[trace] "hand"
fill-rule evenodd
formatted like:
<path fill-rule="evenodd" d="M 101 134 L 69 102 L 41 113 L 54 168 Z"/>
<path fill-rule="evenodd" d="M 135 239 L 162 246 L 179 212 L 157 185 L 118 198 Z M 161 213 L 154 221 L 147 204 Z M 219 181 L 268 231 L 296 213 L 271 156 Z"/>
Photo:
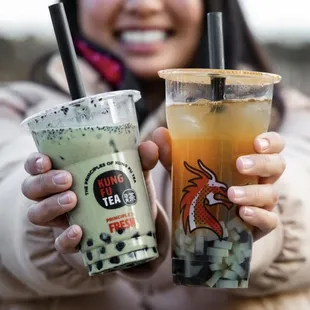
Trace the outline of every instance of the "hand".
<path fill-rule="evenodd" d="M 52 165 L 50 159 L 46 156 L 39 153 L 31 154 L 25 163 L 25 169 L 30 175 L 24 181 L 22 185 L 23 194 L 30 199 L 37 202 L 28 209 L 28 219 L 35 225 L 51 227 L 59 227 L 65 230 L 55 241 L 55 247 L 59 252 L 64 254 L 77 252 L 77 248 L 82 236 L 82 229 L 77 225 L 69 226 L 65 214 L 76 206 L 77 202 L 77 197 L 74 192 L 70 191 L 72 184 L 72 177 L 70 173 L 62 170 L 52 170 Z M 139 145 L 139 151 L 144 171 L 144 174 L 152 208 L 152 213 L 154 220 L 157 215 L 157 209 L 155 199 L 155 192 L 152 180 L 150 176 L 149 170 L 153 169 L 157 162 L 159 154 L 157 145 L 150 141 Z"/>
<path fill-rule="evenodd" d="M 254 139 L 254 148 L 257 153 L 244 156 L 238 158 L 236 164 L 237 169 L 241 174 L 255 176 L 259 177 L 259 185 L 237 186 L 233 186 L 228 189 L 228 198 L 234 203 L 240 206 L 240 217 L 249 224 L 255 227 L 254 239 L 256 240 L 269 233 L 277 227 L 279 220 L 277 214 L 273 210 L 278 200 L 278 195 L 273 186 L 273 185 L 283 173 L 286 165 L 283 157 L 279 154 L 284 148 L 285 142 L 277 133 L 271 132 L 261 134 Z M 153 139 L 159 149 L 159 159 L 167 171 L 171 173 L 171 139 L 168 130 L 164 128 L 159 128 L 154 132 Z"/>

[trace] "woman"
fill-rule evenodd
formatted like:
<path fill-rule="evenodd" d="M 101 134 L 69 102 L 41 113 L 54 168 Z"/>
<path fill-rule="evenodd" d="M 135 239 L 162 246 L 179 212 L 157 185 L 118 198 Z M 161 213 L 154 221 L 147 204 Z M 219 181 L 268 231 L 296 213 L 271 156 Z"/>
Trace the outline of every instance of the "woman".
<path fill-rule="evenodd" d="M 306 221 L 309 215 L 307 189 L 310 177 L 306 157 L 310 150 L 306 142 L 309 137 L 305 112 L 309 105 L 307 100 L 296 94 L 293 100 L 299 105 L 293 108 L 285 100 L 290 95 L 276 89 L 271 129 L 282 133 L 288 142 L 284 155 L 289 165 L 283 175 L 284 163 L 280 154 L 284 146 L 283 139 L 277 134 L 270 132 L 257 137 L 254 143 L 258 156 L 248 155 L 254 162 L 254 167 L 246 170 L 243 164 L 245 158 L 239 158 L 236 163 L 241 173 L 259 175 L 262 184 L 253 187 L 230 188 L 229 198 L 239 204 L 241 217 L 260 231 L 256 238 L 267 235 L 255 244 L 250 289 L 245 291 L 208 290 L 203 288 L 189 288 L 172 286 L 169 252 L 169 233 L 170 193 L 168 189 L 171 154 L 169 136 L 166 129 L 160 127 L 166 125 L 164 109 L 164 86 L 157 76 L 158 69 L 173 67 L 208 67 L 206 43 L 206 12 L 219 10 L 224 13 L 226 68 L 248 67 L 262 71 L 270 71 L 258 47 L 247 28 L 237 2 L 232 0 L 220 1 L 134 0 L 69 0 L 65 2 L 76 47 L 80 57 L 80 66 L 88 93 L 98 93 L 114 89 L 135 88 L 141 90 L 144 100 L 137 105 L 142 141 L 140 152 L 144 170 L 152 170 L 152 178 L 148 175 L 147 180 L 158 236 L 160 258 L 155 263 L 125 272 L 89 278 L 75 249 L 82 235 L 81 229 L 77 226 L 69 228 L 62 215 L 76 206 L 76 195 L 69 190 L 73 178 L 67 172 L 51 170 L 51 162 L 47 157 L 37 153 L 27 156 L 36 149 L 29 135 L 21 133 L 18 122 L 25 116 L 69 99 L 65 77 L 59 55 L 53 55 L 34 70 L 34 78 L 43 80 L 50 88 L 20 83 L 3 86 L 1 94 L 1 129 L 9 134 L 1 135 L 0 150 L 3 159 L 0 164 L 1 200 L 0 217 L 0 293 L 4 309 L 108 309 L 249 309 L 307 309 L 309 305 L 309 290 L 310 254 L 307 237 L 310 230 Z M 21 195 L 18 187 L 26 175 L 23 171 L 23 162 L 28 157 L 25 167 L 30 175 L 23 183 L 23 192 L 32 202 Z M 235 195 L 238 189 L 245 190 L 245 197 L 237 202 Z M 275 188 L 280 192 L 279 202 L 272 212 L 277 196 Z M 291 118 L 300 125 L 291 129 Z M 284 119 L 285 107 L 288 115 Z M 156 200 L 152 179 L 156 190 Z"/>

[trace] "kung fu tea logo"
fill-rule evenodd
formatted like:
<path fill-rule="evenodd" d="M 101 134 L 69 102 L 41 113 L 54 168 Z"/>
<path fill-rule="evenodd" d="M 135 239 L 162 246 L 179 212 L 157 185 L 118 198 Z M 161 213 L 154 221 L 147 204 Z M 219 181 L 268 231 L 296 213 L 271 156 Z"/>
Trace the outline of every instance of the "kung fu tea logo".
<path fill-rule="evenodd" d="M 93 189 L 95 197 L 97 201 L 103 208 L 110 209 L 116 209 L 122 207 L 126 205 L 132 205 L 136 204 L 137 200 L 136 192 L 132 188 L 129 179 L 124 172 L 117 170 L 111 170 L 101 174 L 95 179 Z"/>

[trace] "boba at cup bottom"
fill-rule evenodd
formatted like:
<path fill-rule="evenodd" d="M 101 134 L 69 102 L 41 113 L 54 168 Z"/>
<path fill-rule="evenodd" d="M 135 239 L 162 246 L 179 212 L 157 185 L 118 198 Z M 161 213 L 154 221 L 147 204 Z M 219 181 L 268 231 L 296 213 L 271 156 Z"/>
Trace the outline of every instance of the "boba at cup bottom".
<path fill-rule="evenodd" d="M 89 275 L 91 276 L 130 268 L 147 262 L 157 258 L 159 256 L 155 236 L 144 235 L 135 238 L 119 241 L 95 248 L 82 254 L 85 266 L 87 266 Z"/>

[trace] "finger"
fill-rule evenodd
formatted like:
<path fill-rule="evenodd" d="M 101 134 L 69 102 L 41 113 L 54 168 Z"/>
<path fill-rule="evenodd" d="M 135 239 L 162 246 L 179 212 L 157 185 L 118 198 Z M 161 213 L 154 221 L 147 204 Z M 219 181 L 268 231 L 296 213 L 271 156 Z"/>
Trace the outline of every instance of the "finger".
<path fill-rule="evenodd" d="M 154 184 L 150 171 L 145 171 L 144 174 L 145 182 L 149 198 L 151 207 L 152 217 L 155 220 L 157 218 L 157 214 L 158 210 L 156 202 L 156 193 Z"/>
<path fill-rule="evenodd" d="M 37 203 L 30 207 L 27 214 L 29 221 L 36 225 L 45 226 L 50 226 L 49 223 L 57 218 L 73 209 L 76 205 L 77 199 L 76 195 L 71 191 L 66 192 L 58 195 L 54 195 Z"/>
<path fill-rule="evenodd" d="M 273 212 L 264 209 L 253 207 L 245 207 L 245 206 L 240 208 L 240 212 L 239 213 L 241 218 L 247 223 L 255 227 L 259 232 L 263 234 L 267 234 L 269 233 L 277 227 L 279 223 L 279 219 L 277 214 Z"/>
<path fill-rule="evenodd" d="M 52 194 L 59 193 L 69 189 L 72 184 L 72 178 L 71 174 L 65 171 L 57 170 L 52 170 L 43 174 L 32 176 L 27 177 L 22 184 L 22 191 L 24 195 L 28 198 L 32 200 L 39 200 L 43 198 Z"/>
<path fill-rule="evenodd" d="M 59 216 L 53 220 L 49 222 L 44 225 L 46 227 L 52 227 L 61 228 L 65 230 L 66 229 L 70 226 L 69 225 L 66 215 L 65 214 L 60 216 Z"/>
<path fill-rule="evenodd" d="M 286 167 L 285 161 L 282 155 L 278 154 L 251 154 L 253 155 L 244 156 L 237 158 L 236 166 L 239 172 L 245 175 L 249 175 L 263 177 L 272 177 L 275 179 L 282 175 Z"/>
<path fill-rule="evenodd" d="M 159 159 L 162 164 L 169 174 L 170 172 L 171 174 L 171 166 L 172 162 L 171 153 L 171 138 L 169 133 L 167 129 L 165 128 L 159 128 L 154 131 L 153 137 L 153 141 L 155 142 L 159 149 Z"/>
<path fill-rule="evenodd" d="M 48 171 L 52 169 L 52 164 L 49 158 L 45 155 L 38 153 L 32 153 L 28 158 L 25 163 L 24 167 L 27 172 L 31 175 L 35 175 L 43 173 Z"/>
<path fill-rule="evenodd" d="M 145 171 L 152 170 L 158 162 L 159 156 L 158 146 L 153 142 L 151 141 L 147 141 L 140 144 L 139 149 L 139 153 L 142 165 L 143 170 Z"/>
<path fill-rule="evenodd" d="M 73 225 L 65 230 L 55 241 L 55 247 L 57 251 L 63 254 L 75 253 L 78 251 L 77 248 L 78 244 L 79 244 L 82 237 L 82 232 L 81 228 L 77 225 Z"/>
<path fill-rule="evenodd" d="M 154 168 L 158 161 L 159 155 L 158 147 L 155 143 L 151 141 L 149 141 L 142 143 L 139 147 L 139 152 L 141 160 L 144 173 L 145 182 L 149 197 L 150 201 L 152 216 L 153 219 L 155 220 L 157 216 L 156 195 L 154 184 L 150 173 L 150 170 Z"/>
<path fill-rule="evenodd" d="M 268 184 L 263 185 L 250 185 L 238 187 L 236 186 L 229 188 L 227 193 L 229 200 L 236 204 L 246 206 L 250 205 L 258 207 L 263 207 L 268 210 L 272 210 L 278 201 L 278 194 L 272 185 Z"/>
<path fill-rule="evenodd" d="M 284 140 L 278 133 L 274 132 L 267 132 L 262 134 L 255 138 L 254 143 L 254 148 L 257 153 L 265 154 L 269 154 L 278 153 L 282 152 L 285 146 L 285 142 Z"/>

